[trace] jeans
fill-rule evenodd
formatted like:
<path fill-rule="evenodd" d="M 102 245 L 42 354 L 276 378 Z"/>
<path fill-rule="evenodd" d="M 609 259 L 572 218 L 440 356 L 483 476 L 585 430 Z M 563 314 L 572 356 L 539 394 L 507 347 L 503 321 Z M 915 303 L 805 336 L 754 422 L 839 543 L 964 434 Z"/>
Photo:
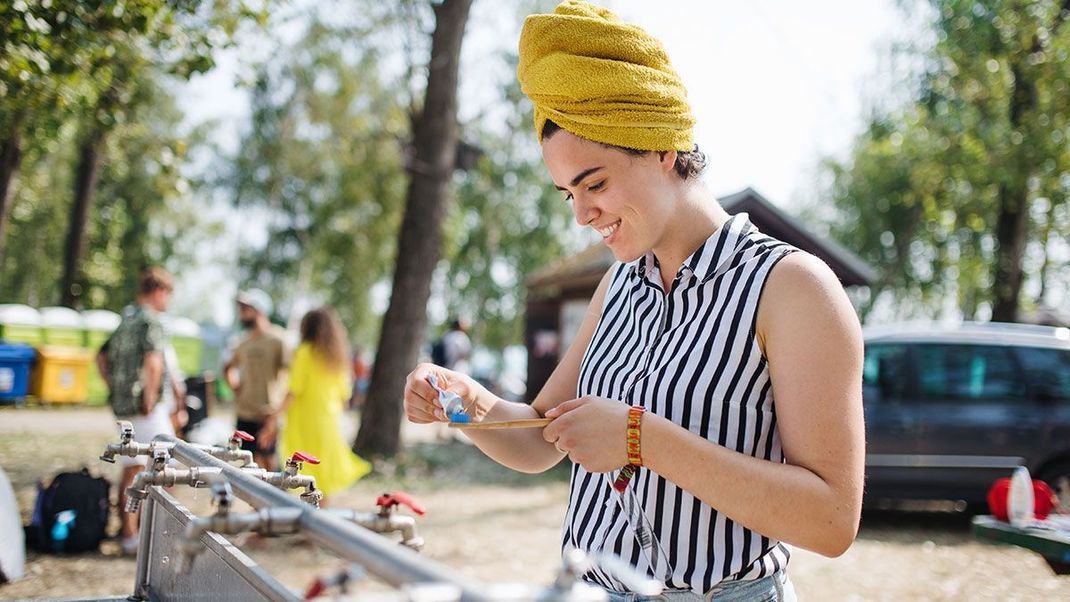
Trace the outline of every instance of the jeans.
<path fill-rule="evenodd" d="M 793 585 L 785 572 L 781 570 L 772 575 L 756 580 L 721 582 L 704 595 L 688 590 L 667 590 L 656 596 L 643 596 L 638 594 L 607 591 L 610 602 L 725 602 L 797 602 Z"/>

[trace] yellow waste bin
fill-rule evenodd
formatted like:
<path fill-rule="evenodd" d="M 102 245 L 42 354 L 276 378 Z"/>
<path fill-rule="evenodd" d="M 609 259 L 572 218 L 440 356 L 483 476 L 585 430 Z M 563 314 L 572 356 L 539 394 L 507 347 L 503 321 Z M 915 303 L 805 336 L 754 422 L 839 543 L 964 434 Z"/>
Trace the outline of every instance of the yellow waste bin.
<path fill-rule="evenodd" d="M 38 348 L 38 356 L 31 381 L 31 394 L 43 403 L 82 403 L 86 401 L 88 393 L 87 387 L 89 371 L 94 360 L 94 354 L 89 350 L 72 347 L 45 345 Z"/>

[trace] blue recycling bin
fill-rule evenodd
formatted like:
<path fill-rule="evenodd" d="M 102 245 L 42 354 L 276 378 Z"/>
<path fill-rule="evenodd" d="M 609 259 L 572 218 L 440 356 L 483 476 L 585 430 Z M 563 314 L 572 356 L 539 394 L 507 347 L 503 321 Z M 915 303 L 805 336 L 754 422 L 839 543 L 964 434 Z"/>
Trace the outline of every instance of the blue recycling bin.
<path fill-rule="evenodd" d="M 23 399 L 27 396 L 30 371 L 35 358 L 35 352 L 32 346 L 21 344 L 12 344 L 0 343 L 0 403 L 18 401 Z"/>

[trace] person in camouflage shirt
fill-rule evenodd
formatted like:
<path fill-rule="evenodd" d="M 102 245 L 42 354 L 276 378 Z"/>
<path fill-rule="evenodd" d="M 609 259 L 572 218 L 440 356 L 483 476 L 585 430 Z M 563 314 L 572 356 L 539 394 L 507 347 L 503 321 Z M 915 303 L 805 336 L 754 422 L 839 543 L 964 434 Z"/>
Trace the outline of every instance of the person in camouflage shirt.
<path fill-rule="evenodd" d="M 166 310 L 173 288 L 171 276 L 162 268 L 151 267 L 144 270 L 139 277 L 139 287 L 136 302 L 123 310 L 121 323 L 101 348 L 97 356 L 98 367 L 109 388 L 109 402 L 116 417 L 133 423 L 136 441 L 149 442 L 159 434 L 175 435 L 170 420 L 170 407 L 160 402 L 167 378 L 164 356 L 166 341 L 159 315 Z M 137 553 L 138 514 L 124 512 L 121 516 L 122 551 L 127 554 Z M 131 458 L 123 456 L 123 479 L 120 485 L 120 509 L 125 507 L 125 492 L 148 460 L 144 456 Z"/>

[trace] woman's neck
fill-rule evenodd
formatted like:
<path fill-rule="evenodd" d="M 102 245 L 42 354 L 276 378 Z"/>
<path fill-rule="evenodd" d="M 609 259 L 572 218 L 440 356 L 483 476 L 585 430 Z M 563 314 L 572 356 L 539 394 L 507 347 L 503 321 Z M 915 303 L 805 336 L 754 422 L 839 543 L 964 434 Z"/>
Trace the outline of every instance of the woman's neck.
<path fill-rule="evenodd" d="M 729 215 L 700 181 L 683 188 L 678 199 L 678 209 L 667 223 L 662 244 L 656 245 L 653 251 L 658 260 L 664 291 L 668 292 L 673 281 L 684 261 L 729 219 Z"/>

